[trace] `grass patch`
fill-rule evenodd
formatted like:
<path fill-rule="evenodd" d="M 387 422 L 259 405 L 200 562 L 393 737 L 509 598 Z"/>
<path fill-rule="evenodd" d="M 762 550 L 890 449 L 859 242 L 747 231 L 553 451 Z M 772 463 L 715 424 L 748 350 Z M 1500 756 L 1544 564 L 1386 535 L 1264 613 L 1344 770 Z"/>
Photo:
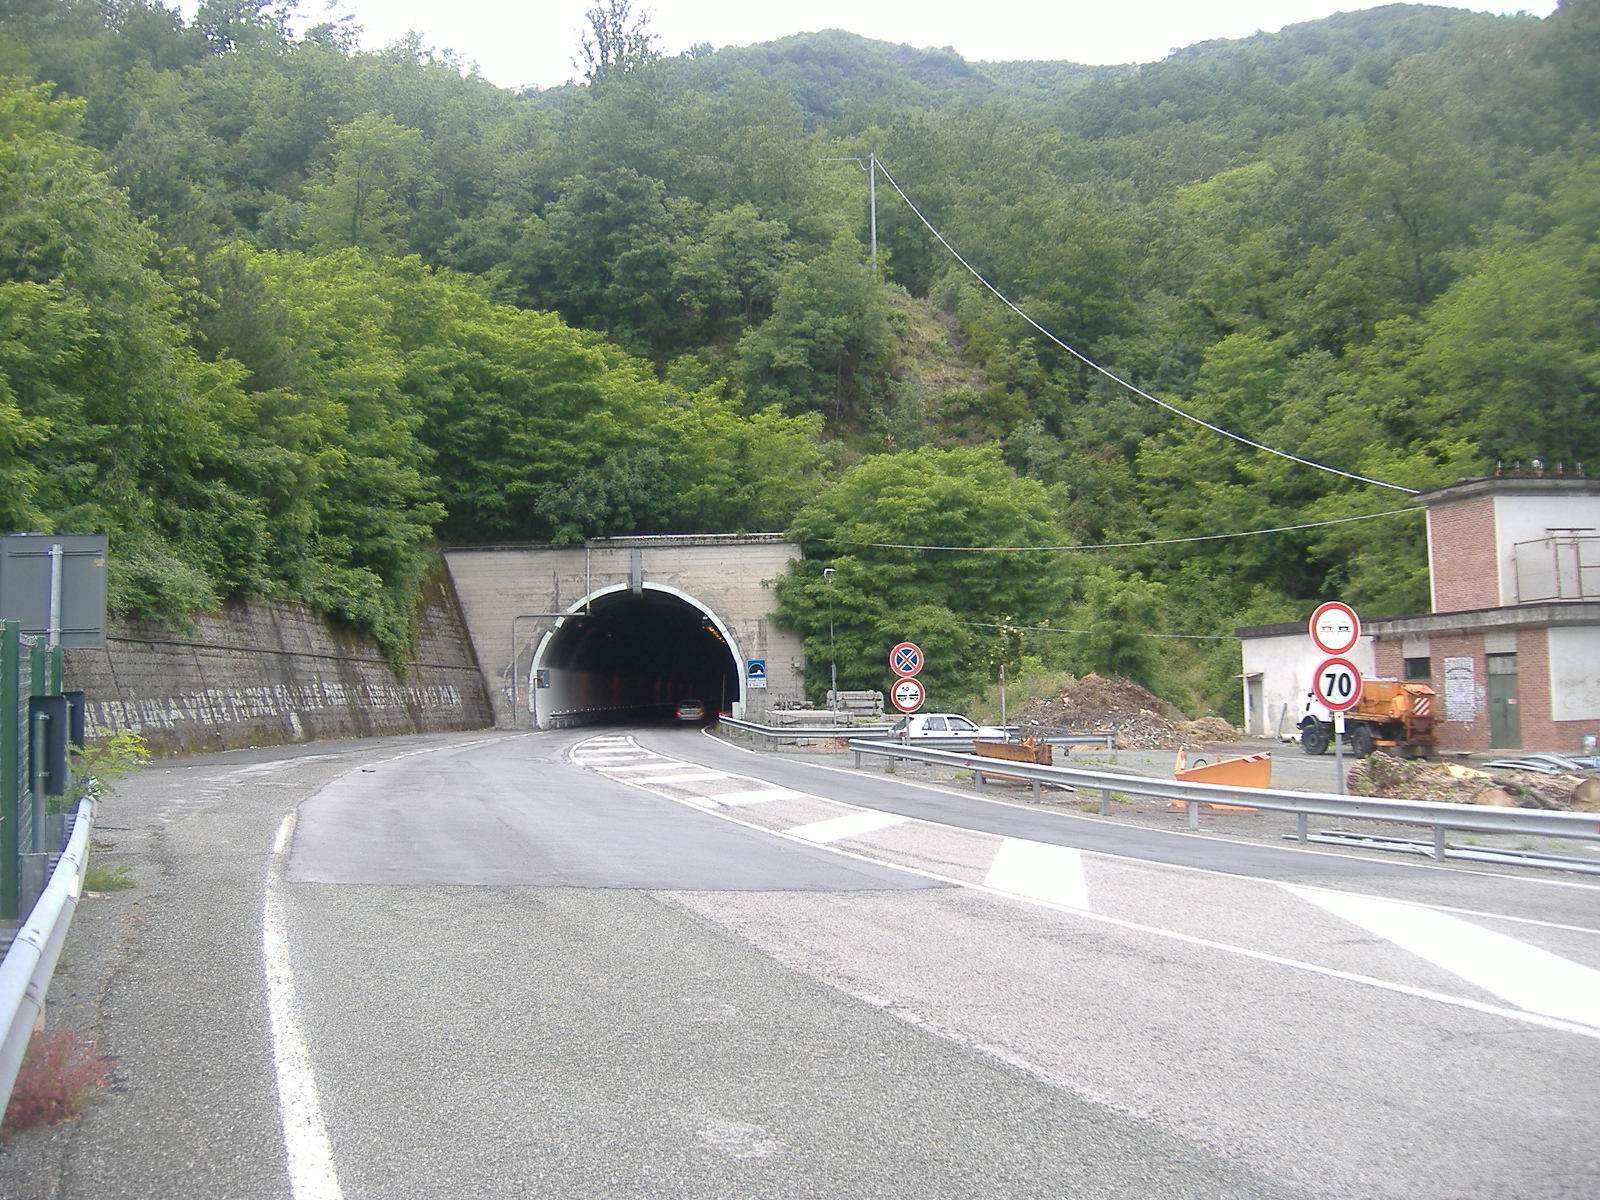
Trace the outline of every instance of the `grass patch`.
<path fill-rule="evenodd" d="M 100 867 L 91 863 L 86 870 L 84 879 L 83 890 L 90 892 L 106 892 L 134 888 L 139 884 L 132 874 L 132 867 L 125 863 L 109 867 Z"/>

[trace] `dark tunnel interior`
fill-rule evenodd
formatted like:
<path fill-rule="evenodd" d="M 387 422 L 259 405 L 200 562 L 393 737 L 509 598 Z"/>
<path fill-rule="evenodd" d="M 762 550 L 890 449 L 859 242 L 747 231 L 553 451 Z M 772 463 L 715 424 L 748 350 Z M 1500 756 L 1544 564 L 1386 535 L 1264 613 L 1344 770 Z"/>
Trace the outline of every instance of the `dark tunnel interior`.
<path fill-rule="evenodd" d="M 548 678 L 548 687 L 539 700 L 541 715 L 554 725 L 616 723 L 670 716 L 681 699 L 699 699 L 710 713 L 727 712 L 739 696 L 739 675 L 732 649 L 709 615 L 677 594 L 648 588 L 639 591 L 623 590 L 596 596 L 585 610 L 562 621 L 538 664 Z"/>

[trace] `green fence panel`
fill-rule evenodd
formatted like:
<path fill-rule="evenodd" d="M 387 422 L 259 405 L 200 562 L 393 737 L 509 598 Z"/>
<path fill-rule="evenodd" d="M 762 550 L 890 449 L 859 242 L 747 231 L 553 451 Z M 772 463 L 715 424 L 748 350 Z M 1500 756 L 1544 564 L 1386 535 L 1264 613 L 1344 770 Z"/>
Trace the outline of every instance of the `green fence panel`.
<path fill-rule="evenodd" d="M 23 775 L 27 768 L 28 715 L 21 693 L 21 646 L 20 625 L 13 621 L 0 622 L 0 919 L 13 920 L 21 918 L 19 886 L 20 872 L 19 815 L 26 789 Z"/>

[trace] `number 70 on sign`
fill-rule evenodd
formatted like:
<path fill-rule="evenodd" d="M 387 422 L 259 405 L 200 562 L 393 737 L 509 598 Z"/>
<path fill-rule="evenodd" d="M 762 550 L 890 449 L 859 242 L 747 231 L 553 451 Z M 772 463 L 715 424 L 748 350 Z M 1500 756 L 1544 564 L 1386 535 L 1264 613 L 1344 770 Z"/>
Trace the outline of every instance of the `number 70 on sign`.
<path fill-rule="evenodd" d="M 1326 660 L 1319 665 L 1314 676 L 1313 687 L 1316 700 L 1328 709 L 1336 712 L 1348 710 L 1360 702 L 1362 691 L 1362 681 L 1359 669 L 1346 659 L 1335 657 Z"/>

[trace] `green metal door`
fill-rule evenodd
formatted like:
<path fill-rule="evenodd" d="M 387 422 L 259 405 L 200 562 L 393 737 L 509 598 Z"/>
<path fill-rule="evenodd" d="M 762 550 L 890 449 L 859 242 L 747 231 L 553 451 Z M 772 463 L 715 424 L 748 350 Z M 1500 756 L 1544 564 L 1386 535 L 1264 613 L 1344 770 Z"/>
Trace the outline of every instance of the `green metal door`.
<path fill-rule="evenodd" d="M 1487 662 L 1488 699 L 1490 722 L 1491 748 L 1521 748 L 1521 740 L 1517 672 L 1517 656 L 1513 654 L 1491 654 L 1486 656 Z"/>

